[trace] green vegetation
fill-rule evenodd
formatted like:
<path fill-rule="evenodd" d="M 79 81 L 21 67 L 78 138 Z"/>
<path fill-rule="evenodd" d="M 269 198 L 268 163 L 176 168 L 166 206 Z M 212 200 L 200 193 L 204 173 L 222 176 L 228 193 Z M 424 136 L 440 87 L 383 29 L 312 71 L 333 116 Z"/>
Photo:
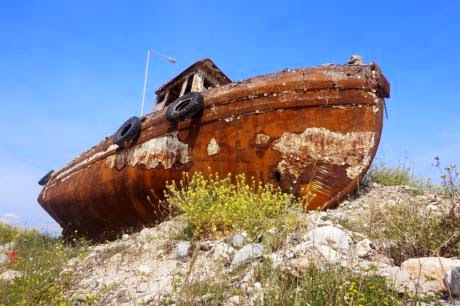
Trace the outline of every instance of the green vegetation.
<path fill-rule="evenodd" d="M 401 186 L 399 185 L 409 186 L 415 188 L 418 192 L 429 191 L 436 191 L 434 186 L 430 180 L 424 180 L 417 177 L 413 174 L 411 167 L 406 164 L 408 163 L 400 163 L 394 167 L 385 165 L 385 163 L 381 162 L 378 164 L 373 166 L 369 171 L 366 176 L 364 180 L 367 184 L 372 183 L 376 183 L 385 186 Z"/>
<path fill-rule="evenodd" d="M 449 219 L 443 214 L 426 209 L 426 203 L 418 203 L 414 201 L 408 201 L 392 206 L 376 206 L 365 212 L 362 217 L 354 222 L 344 221 L 342 225 L 355 232 L 359 232 L 364 234 L 384 247 L 384 251 L 387 255 L 395 260 L 395 264 L 399 265 L 403 261 L 411 257 L 440 256 L 448 257 L 455 256 L 460 256 L 460 216 L 456 215 Z"/>
<path fill-rule="evenodd" d="M 434 211 L 427 208 L 427 203 L 422 202 L 412 199 L 396 205 L 389 205 L 377 206 L 370 202 L 371 208 L 364 213 L 363 217 L 353 222 L 345 220 L 342 225 L 353 231 L 362 233 L 385 246 L 385 252 L 399 264 L 410 257 L 437 256 L 451 257 L 460 256 L 460 193 L 459 172 L 456 167 L 452 165 L 442 169 L 437 157 L 435 166 L 440 170 L 442 183 L 435 189 L 440 196 L 447 200 L 451 204 L 447 211 Z M 411 186 L 421 186 L 421 180 L 413 177 L 407 167 L 388 168 L 384 166 L 380 166 L 371 171 L 370 179 L 384 185 L 403 184 Z M 425 187 L 418 190 L 426 190 Z"/>
<path fill-rule="evenodd" d="M 22 275 L 9 282 L 0 282 L 0 304 L 15 305 L 58 304 L 65 302 L 65 292 L 72 280 L 68 277 L 61 275 L 61 272 L 70 258 L 84 254 L 86 244 L 81 241 L 77 241 L 72 245 L 66 244 L 60 239 L 52 237 L 35 230 L 27 230 L 3 224 L 0 224 L 0 244 L 11 243 L 12 248 L 9 254 L 10 260 L 6 266 L 0 267 L 0 274 L 8 269 L 18 271 L 22 273 Z"/>
<path fill-rule="evenodd" d="M 385 281 L 383 277 L 372 275 L 358 275 L 345 268 L 333 265 L 319 267 L 314 264 L 305 267 L 302 271 L 286 272 L 274 268 L 268 259 L 263 261 L 256 269 L 255 281 L 249 286 L 254 287 L 254 283 L 259 283 L 260 290 L 264 292 L 264 299 L 257 298 L 257 293 L 253 297 L 256 305 L 369 305 L 399 305 L 417 301 L 417 298 L 395 292 Z M 231 279 L 238 279 L 237 275 L 227 276 L 223 275 L 207 282 L 196 282 L 184 285 L 179 295 L 178 305 L 221 305 L 223 301 L 235 295 L 241 296 L 241 290 L 234 285 Z M 205 300 L 200 298 L 204 296 Z"/>
<path fill-rule="evenodd" d="M 207 179 L 200 173 L 195 173 L 190 179 L 186 174 L 177 187 L 174 183 L 168 186 L 165 193 L 167 205 L 175 211 L 185 214 L 190 226 L 189 232 L 195 237 L 204 237 L 209 236 L 216 237 L 226 235 L 233 231 L 238 230 L 246 231 L 250 235 L 255 236 L 274 226 L 278 226 L 275 222 L 277 218 L 288 213 L 290 208 L 300 207 L 300 203 L 292 196 L 283 193 L 272 185 L 257 184 L 253 178 L 250 184 L 246 184 L 246 177 L 242 174 L 233 177 L 229 175 L 223 179 L 216 175 L 212 175 Z M 235 184 L 231 183 L 234 178 Z"/>

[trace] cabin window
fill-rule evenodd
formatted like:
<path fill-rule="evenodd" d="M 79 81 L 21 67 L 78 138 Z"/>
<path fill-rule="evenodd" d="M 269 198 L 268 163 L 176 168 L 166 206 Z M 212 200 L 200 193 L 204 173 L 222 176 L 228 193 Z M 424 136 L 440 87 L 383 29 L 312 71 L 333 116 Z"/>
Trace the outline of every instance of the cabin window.
<path fill-rule="evenodd" d="M 157 95 L 156 102 L 156 104 L 162 103 L 165 97 L 166 93 L 160 93 L 162 94 Z"/>
<path fill-rule="evenodd" d="M 191 75 L 187 80 L 187 86 L 185 90 L 184 94 L 190 92 L 191 92 L 192 85 L 193 81 L 193 75 Z"/>
<path fill-rule="evenodd" d="M 208 78 L 204 78 L 204 81 L 203 86 L 205 89 L 209 89 L 209 88 L 213 87 L 214 84 L 210 82 Z"/>
<path fill-rule="evenodd" d="M 176 84 L 169 89 L 169 95 L 167 101 L 165 102 L 165 106 L 167 106 L 168 105 L 174 101 L 178 98 L 179 98 L 180 92 L 182 87 L 182 83 L 177 83 L 179 84 Z"/>

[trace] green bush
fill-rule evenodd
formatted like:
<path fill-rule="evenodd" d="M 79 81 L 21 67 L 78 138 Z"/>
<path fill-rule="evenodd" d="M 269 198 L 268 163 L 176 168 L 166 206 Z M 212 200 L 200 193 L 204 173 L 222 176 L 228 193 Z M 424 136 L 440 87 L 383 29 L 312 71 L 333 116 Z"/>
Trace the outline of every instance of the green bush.
<path fill-rule="evenodd" d="M 407 166 L 401 163 L 394 167 L 390 167 L 381 162 L 381 163 L 372 167 L 369 171 L 366 179 L 370 182 L 377 183 L 381 185 L 388 186 L 397 186 L 402 185 L 413 186 L 418 184 L 418 180 L 413 176 L 411 169 Z"/>
<path fill-rule="evenodd" d="M 256 235 L 264 230 L 276 225 L 273 220 L 276 217 L 286 213 L 288 208 L 300 205 L 292 195 L 284 194 L 277 188 L 269 184 L 256 183 L 254 179 L 247 185 L 244 173 L 233 177 L 229 174 L 226 178 L 221 178 L 217 175 L 212 175 L 207 179 L 200 173 L 195 173 L 190 179 L 186 174 L 179 184 L 169 184 L 165 193 L 166 204 L 174 210 L 185 214 L 191 228 L 194 237 L 226 235 L 235 230 L 243 230 L 252 235 Z"/>
<path fill-rule="evenodd" d="M 13 246 L 12 254 L 10 263 L 5 267 L 0 268 L 0 274 L 4 270 L 9 269 L 21 272 L 22 276 L 18 277 L 12 281 L 8 282 L 0 282 L 0 304 L 13 305 L 58 304 L 66 301 L 65 291 L 68 287 L 71 280 L 69 277 L 64 277 L 61 273 L 62 269 L 70 258 L 80 255 L 84 252 L 86 243 L 82 242 L 78 242 L 72 246 L 64 243 L 62 240 L 40 232 L 36 230 L 28 230 L 1 224 L 0 227 L 0 239 L 1 243 L 7 243 L 11 242 Z"/>

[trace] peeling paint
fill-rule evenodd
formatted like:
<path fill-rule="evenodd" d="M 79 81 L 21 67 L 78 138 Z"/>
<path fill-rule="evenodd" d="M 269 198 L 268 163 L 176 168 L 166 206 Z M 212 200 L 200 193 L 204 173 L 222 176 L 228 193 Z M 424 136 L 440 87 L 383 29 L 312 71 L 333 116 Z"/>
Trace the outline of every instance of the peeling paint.
<path fill-rule="evenodd" d="M 102 151 L 99 152 L 76 164 L 68 169 L 58 174 L 56 177 L 57 180 L 64 178 L 69 174 L 75 171 L 75 170 L 83 167 L 90 163 L 96 159 L 110 152 L 114 151 L 118 149 L 118 145 L 114 144 L 111 144 L 106 150 Z"/>
<path fill-rule="evenodd" d="M 178 132 L 176 131 L 160 137 L 154 138 L 114 155 L 107 157 L 106 162 L 106 166 L 110 168 L 115 168 L 119 170 L 127 165 L 131 166 L 142 165 L 149 169 L 161 167 L 167 169 L 171 168 L 175 162 L 186 163 L 190 160 L 189 144 L 182 143 L 177 136 Z"/>
<path fill-rule="evenodd" d="M 353 179 L 359 175 L 369 164 L 371 159 L 370 152 L 374 144 L 374 132 L 350 132 L 345 134 L 334 132 L 324 128 L 307 128 L 303 133 L 299 134 L 285 132 L 273 145 L 273 149 L 281 152 L 282 158 L 277 167 L 281 173 L 288 173 L 297 179 L 303 172 L 306 166 L 319 162 L 323 162 L 335 165 L 343 166 L 348 165 L 346 170 L 348 178 Z"/>
<path fill-rule="evenodd" d="M 267 144 L 267 143 L 271 138 L 270 136 L 262 133 L 258 133 L 257 135 L 256 133 L 255 142 L 256 146 L 263 146 Z"/>
<path fill-rule="evenodd" d="M 209 156 L 218 154 L 220 152 L 220 148 L 215 138 L 212 138 L 207 147 L 207 151 Z"/>

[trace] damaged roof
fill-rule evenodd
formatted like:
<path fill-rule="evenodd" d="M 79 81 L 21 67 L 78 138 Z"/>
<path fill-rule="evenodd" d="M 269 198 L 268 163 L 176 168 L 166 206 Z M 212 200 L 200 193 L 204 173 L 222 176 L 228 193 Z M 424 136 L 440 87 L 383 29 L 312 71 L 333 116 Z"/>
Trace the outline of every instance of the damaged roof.
<path fill-rule="evenodd" d="M 178 82 L 182 80 L 187 75 L 196 71 L 200 70 L 204 72 L 214 78 L 218 81 L 220 85 L 224 85 L 232 82 L 230 78 L 221 71 L 217 66 L 211 59 L 207 58 L 196 62 L 187 68 L 179 74 L 169 81 L 158 88 L 155 92 L 157 94 L 173 86 Z"/>

